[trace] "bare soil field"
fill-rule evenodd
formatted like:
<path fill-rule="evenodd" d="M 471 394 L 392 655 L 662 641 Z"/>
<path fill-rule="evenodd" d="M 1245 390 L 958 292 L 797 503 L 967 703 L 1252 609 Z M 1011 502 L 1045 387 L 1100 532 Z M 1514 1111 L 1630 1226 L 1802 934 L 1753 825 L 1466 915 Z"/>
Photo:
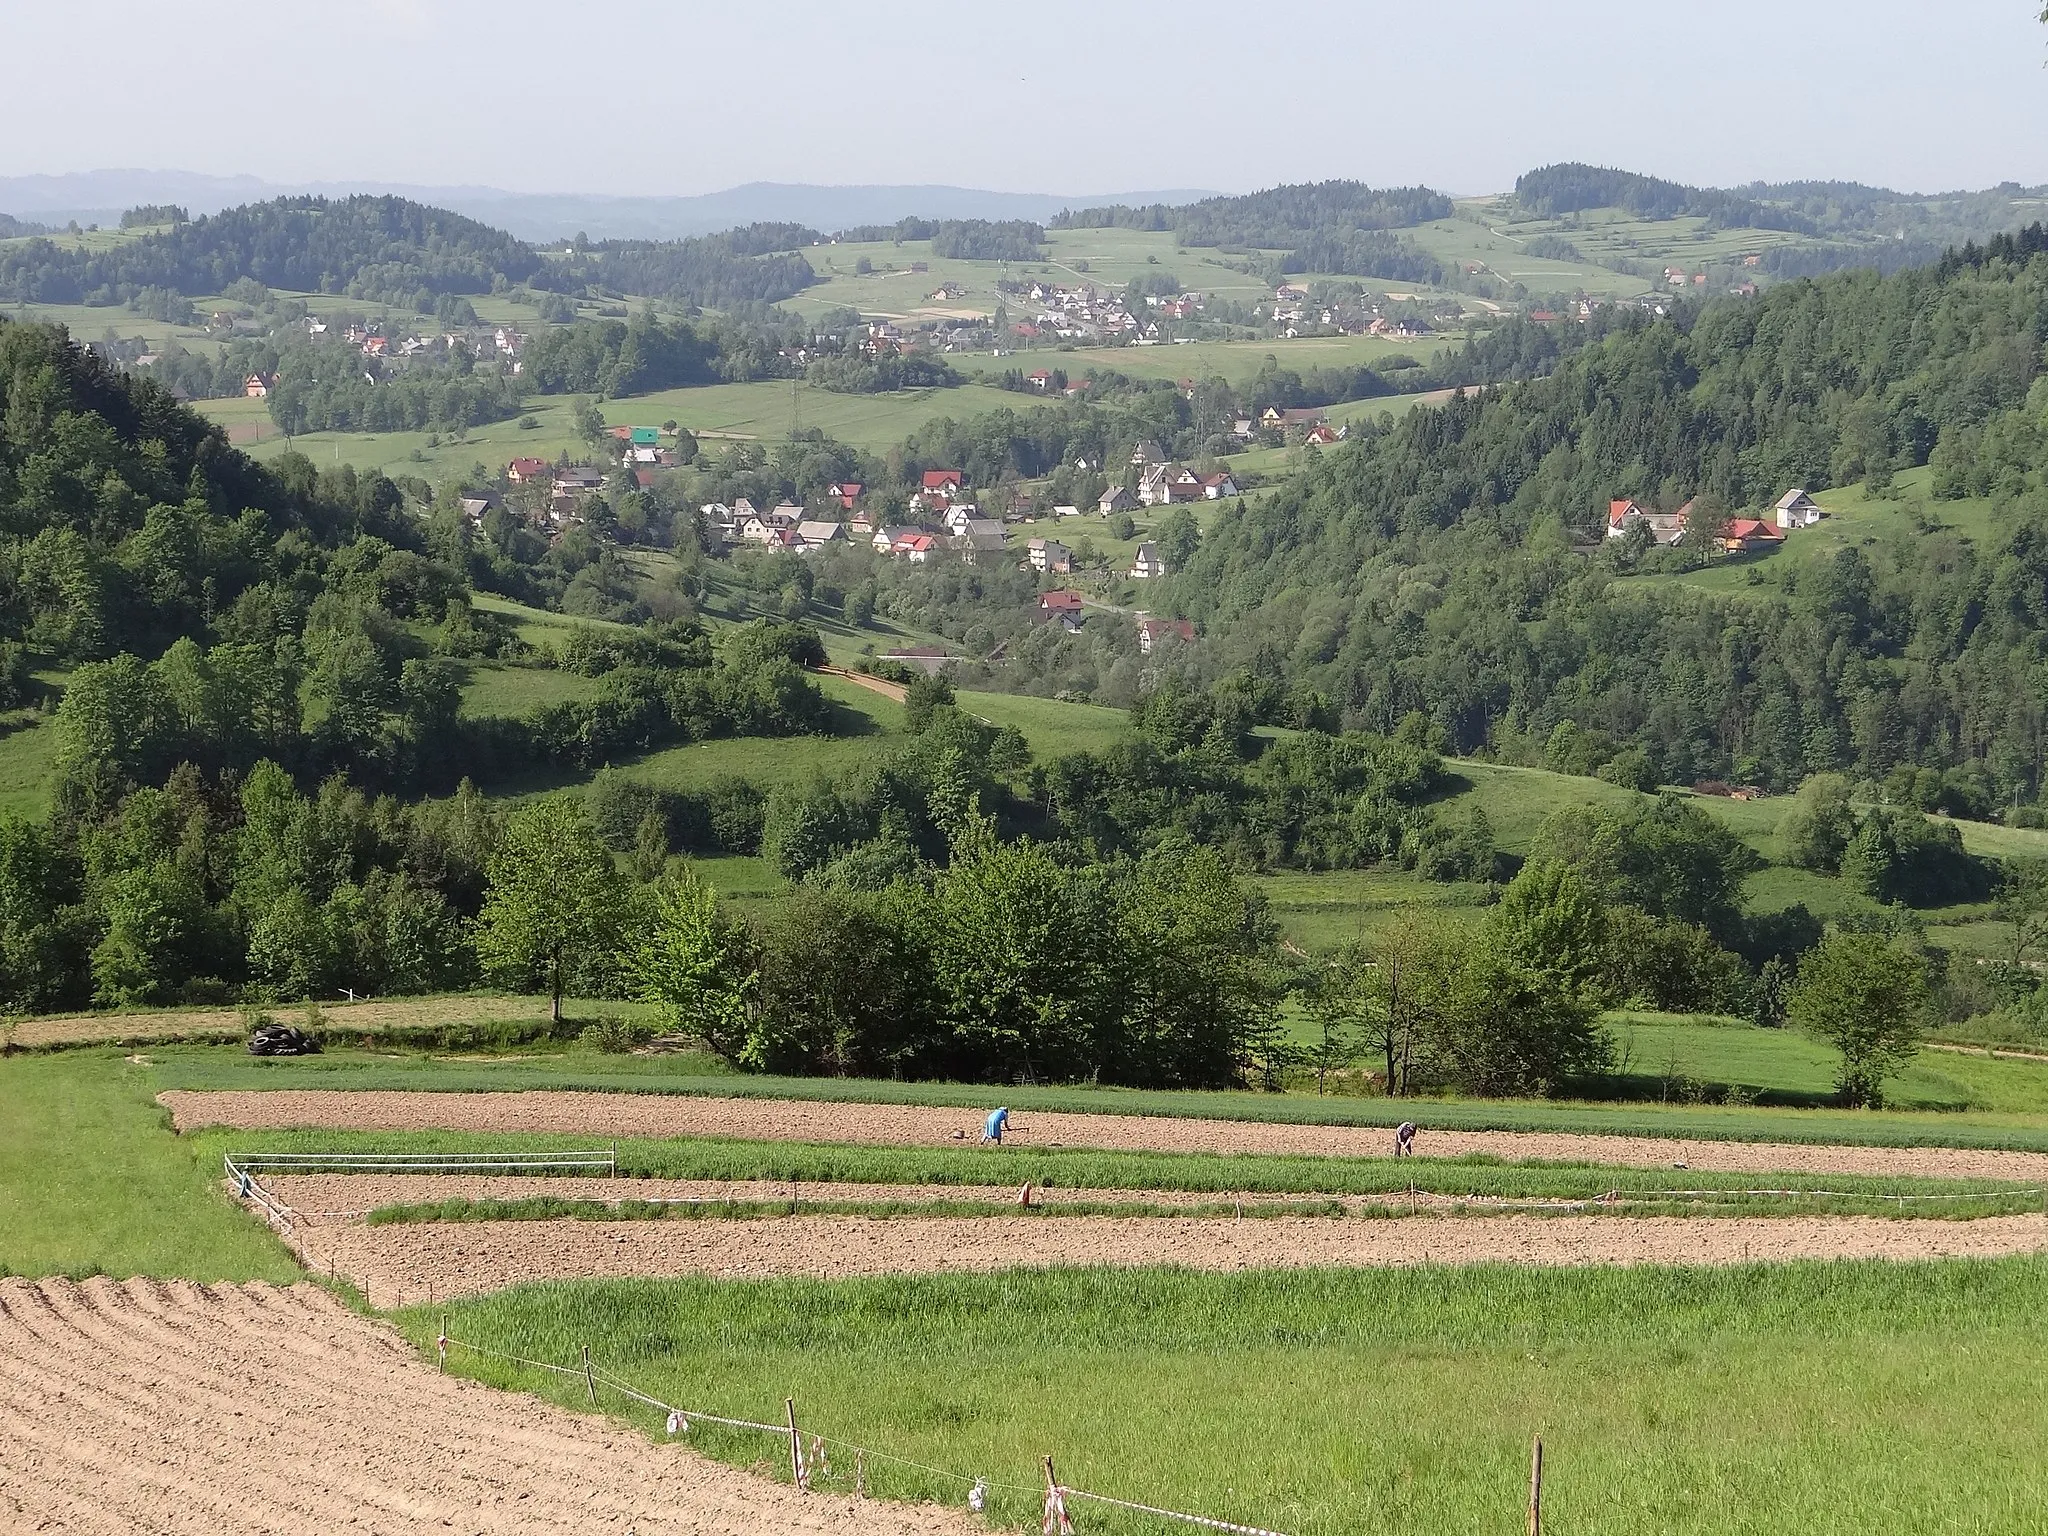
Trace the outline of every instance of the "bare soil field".
<path fill-rule="evenodd" d="M 846 1144 L 943 1146 L 979 1140 L 981 1115 L 974 1110 L 937 1107 L 551 1091 L 496 1093 L 284 1090 L 220 1092 L 169 1091 L 158 1096 L 181 1131 L 204 1126 L 569 1133 L 601 1138 L 701 1136 Z M 1839 1173 L 1877 1176 L 2048 1181 L 2048 1153 L 1927 1147 L 1902 1148 L 1707 1141 L 1565 1133 L 1432 1131 L 1426 1124 L 1426 1106 L 1417 1106 L 1422 1122 L 1416 1155 L 1449 1158 L 1485 1153 L 1502 1159 L 1729 1171 Z M 1031 1112 L 1011 1121 L 1008 1141 L 1018 1146 L 1382 1158 L 1391 1152 L 1391 1134 L 1380 1128 L 1065 1113 Z"/>
<path fill-rule="evenodd" d="M 1541 1216 L 1364 1218 L 991 1217 L 987 1218 L 799 1216 L 749 1221 L 522 1221 L 301 1228 L 294 1239 L 308 1267 L 352 1279 L 379 1307 L 487 1292 L 527 1282 L 592 1277 L 842 1277 L 1076 1266 L 1178 1266 L 1219 1272 L 1263 1268 L 1505 1264 L 1521 1266 L 1707 1264 L 1849 1258 L 1995 1257 L 2048 1250 L 2048 1219 L 2038 1216 L 1997 1217 L 1965 1222 L 1904 1221 L 1867 1217 L 1706 1218 Z"/>
<path fill-rule="evenodd" d="M 965 1536 L 985 1529 L 961 1512 L 798 1492 L 537 1400 L 436 1373 L 386 1327 L 356 1316 L 318 1287 L 218 1286 L 98 1279 L 83 1282 L 0 1280 L 0 1530 L 85 1533 L 445 1532 L 756 1536 L 797 1531 Z"/>
<path fill-rule="evenodd" d="M 239 1009 L 181 1009 L 173 1010 L 47 1017 L 19 1021 L 11 1038 L 16 1047 L 35 1049 L 55 1046 L 180 1041 L 240 1040 L 248 1033 L 244 1011 Z M 479 995 L 362 1002 L 321 1007 L 328 1029 L 344 1032 L 360 1029 L 366 1036 L 398 1028 L 467 1023 L 501 1014 L 525 1015 L 546 1009 L 546 999 Z M 298 1022 L 299 1008 L 288 1005 L 269 1010 L 287 1022 Z"/>

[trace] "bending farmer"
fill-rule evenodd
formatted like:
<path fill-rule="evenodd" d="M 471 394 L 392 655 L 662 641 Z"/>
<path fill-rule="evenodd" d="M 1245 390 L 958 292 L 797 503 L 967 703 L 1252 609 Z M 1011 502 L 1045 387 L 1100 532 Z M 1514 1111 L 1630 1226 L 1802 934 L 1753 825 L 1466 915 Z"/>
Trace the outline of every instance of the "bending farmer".
<path fill-rule="evenodd" d="M 1396 1157 L 1412 1155 L 1412 1144 L 1417 1132 L 1417 1126 L 1411 1121 L 1404 1121 L 1395 1129 L 1395 1153 Z"/>
<path fill-rule="evenodd" d="M 1009 1118 L 1009 1112 L 1006 1107 L 997 1107 L 987 1118 L 982 1139 L 984 1144 L 991 1143 L 1000 1144 Z"/>

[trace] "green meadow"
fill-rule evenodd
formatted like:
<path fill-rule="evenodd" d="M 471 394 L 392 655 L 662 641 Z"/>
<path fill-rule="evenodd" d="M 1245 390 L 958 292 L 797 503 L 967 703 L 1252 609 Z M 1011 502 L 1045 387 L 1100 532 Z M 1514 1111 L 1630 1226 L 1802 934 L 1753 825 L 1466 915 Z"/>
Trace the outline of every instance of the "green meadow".
<path fill-rule="evenodd" d="M 832 1471 L 819 1485 L 849 1489 L 857 1466 L 877 1494 L 961 1505 L 975 1479 L 987 1479 L 995 1524 L 1034 1524 L 1048 1454 L 1066 1486 L 1303 1536 L 1401 1529 L 1481 1533 L 1522 1529 L 1532 1436 L 1545 1439 L 1544 1511 L 1552 1529 L 1620 1536 L 1742 1532 L 2019 1531 L 2048 1499 L 2048 1473 L 2032 1450 L 2048 1399 L 2042 1262 L 1748 1265 L 1723 1269 L 1308 1271 L 1217 1275 L 1079 1270 L 857 1281 L 603 1281 L 529 1286 L 399 1317 L 408 1337 L 429 1356 L 435 1332 L 525 1358 L 573 1365 L 587 1344 L 599 1369 L 641 1392 L 687 1408 L 775 1424 L 789 1396 L 806 1431 L 826 1436 Z M 454 1349 L 450 1369 L 590 1412 L 582 1381 Z M 697 1422 L 688 1433 L 696 1448 L 739 1465 L 782 1468 L 775 1437 Z M 1083 1531 L 1158 1530 L 1151 1518 L 1078 1501 L 1071 1511 Z M 659 1436 L 661 1413 L 605 1390 L 603 1409 Z"/>

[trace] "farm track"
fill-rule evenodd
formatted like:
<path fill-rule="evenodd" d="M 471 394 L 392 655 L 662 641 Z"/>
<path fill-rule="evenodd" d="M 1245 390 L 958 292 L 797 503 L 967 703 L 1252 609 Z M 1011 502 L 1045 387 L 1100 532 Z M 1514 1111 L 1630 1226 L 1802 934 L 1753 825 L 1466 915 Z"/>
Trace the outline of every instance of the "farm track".
<path fill-rule="evenodd" d="M 428 1527 L 483 1536 L 532 1532 L 763 1536 L 780 1532 L 969 1533 L 982 1527 L 948 1510 L 800 1493 L 584 1416 L 434 1372 L 387 1327 L 356 1316 L 318 1287 L 218 1286 L 104 1278 L 81 1282 L 0 1280 L 0 1530 L 103 1533 L 414 1532 Z"/>
<path fill-rule="evenodd" d="M 1594 1265 L 1717 1265 L 1759 1261 L 1996 1257 L 2048 1251 L 2048 1220 L 2036 1214 L 1961 1221 L 1900 1221 L 1877 1217 L 1749 1217 L 1419 1216 L 1390 1220 L 1272 1216 L 1254 1219 L 1098 1216 L 896 1217 L 802 1215 L 749 1221 L 637 1221 L 549 1220 L 299 1228 L 294 1240 L 308 1267 L 349 1277 L 380 1307 L 479 1294 L 522 1283 L 594 1277 L 837 1278 L 1079 1266 L 1173 1266 L 1225 1272 L 1278 1268 L 1496 1264 L 1543 1267 Z"/>
<path fill-rule="evenodd" d="M 313 1128 L 394 1131 L 551 1132 L 602 1138 L 712 1137 L 857 1145 L 954 1146 L 979 1140 L 981 1114 L 969 1109 L 833 1102 L 545 1091 L 471 1093 L 311 1090 L 201 1092 L 173 1090 L 159 1095 L 181 1132 L 213 1125 L 255 1129 Z M 1789 1172 L 2048 1183 L 2048 1153 L 1931 1147 L 1846 1146 L 1674 1139 L 1577 1133 L 1431 1130 L 1420 1104 L 1419 1156 L 1449 1158 L 1485 1154 L 1516 1162 L 1534 1161 L 1736 1172 Z M 1019 1147 L 1383 1158 L 1392 1150 L 1384 1128 L 1072 1113 L 1020 1112 L 1006 1139 Z"/>

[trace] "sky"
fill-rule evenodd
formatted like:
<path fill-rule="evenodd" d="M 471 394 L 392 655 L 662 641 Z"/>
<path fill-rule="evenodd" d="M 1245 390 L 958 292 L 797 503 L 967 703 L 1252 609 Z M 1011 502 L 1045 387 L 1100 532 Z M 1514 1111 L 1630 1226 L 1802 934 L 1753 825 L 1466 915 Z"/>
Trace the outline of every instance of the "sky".
<path fill-rule="evenodd" d="M 603 194 L 692 195 L 752 181 L 949 184 L 1012 191 L 1075 193 L 1194 187 L 1233 191 L 1337 176 L 1474 194 L 1502 190 L 1531 166 L 1578 158 L 1707 185 L 1808 178 L 1857 180 L 1917 191 L 2048 181 L 2048 34 L 2037 0 L 1776 0 L 1764 5 L 1641 4 L 1641 0 L 1292 0 L 1284 7 L 1204 0 L 868 0 L 574 0 L 0 0 L 0 176 L 136 167 L 256 176 L 278 182 L 359 181 Z"/>

